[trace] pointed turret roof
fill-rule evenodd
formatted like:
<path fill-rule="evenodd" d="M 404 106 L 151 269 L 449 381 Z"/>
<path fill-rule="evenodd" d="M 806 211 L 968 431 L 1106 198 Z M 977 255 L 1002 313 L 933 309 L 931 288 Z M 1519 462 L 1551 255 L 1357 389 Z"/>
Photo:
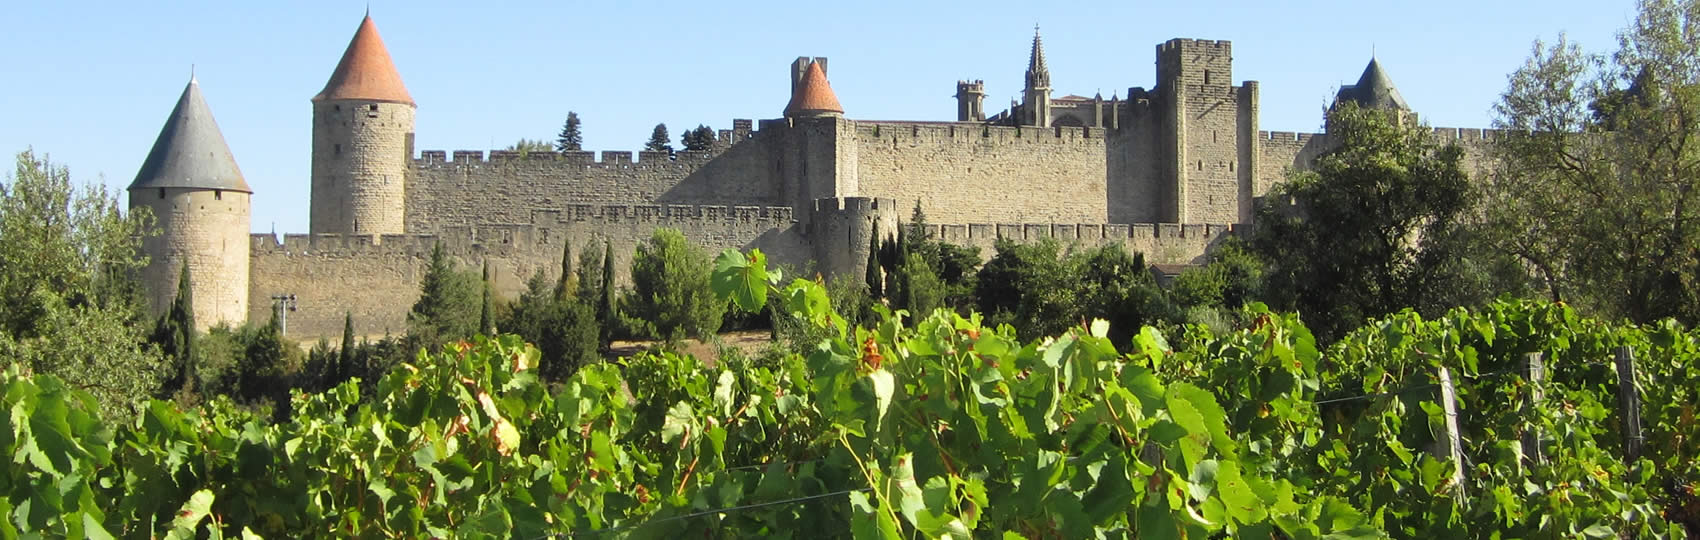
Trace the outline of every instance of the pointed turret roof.
<path fill-rule="evenodd" d="M 211 189 L 251 192 L 203 98 L 197 81 L 192 77 L 166 122 L 129 190 L 165 187 Z"/>
<path fill-rule="evenodd" d="M 415 105 L 391 59 L 371 17 L 367 15 L 361 23 L 325 87 L 312 101 L 352 99 L 400 103 Z"/>
<path fill-rule="evenodd" d="M 1026 75 L 1027 88 L 1048 88 L 1050 84 L 1050 78 L 1043 51 L 1039 27 L 1035 24 L 1035 32 L 1031 50 L 1029 66 Z"/>
<path fill-rule="evenodd" d="M 825 72 L 819 62 L 811 61 L 795 89 L 790 102 L 784 112 L 785 116 L 807 116 L 825 114 L 840 114 L 844 112 L 826 77 Z"/>
<path fill-rule="evenodd" d="M 1337 97 L 1339 101 L 1351 100 L 1366 108 L 1378 108 L 1404 110 L 1408 111 L 1410 108 L 1376 59 L 1371 60 L 1356 84 L 1341 88 Z"/>

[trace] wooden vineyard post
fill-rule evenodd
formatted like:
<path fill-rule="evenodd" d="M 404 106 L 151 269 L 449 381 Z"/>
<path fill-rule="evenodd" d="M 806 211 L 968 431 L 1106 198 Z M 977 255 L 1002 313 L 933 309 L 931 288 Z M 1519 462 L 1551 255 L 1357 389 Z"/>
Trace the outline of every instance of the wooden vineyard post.
<path fill-rule="evenodd" d="M 1543 384 L 1546 377 L 1544 362 L 1542 353 L 1537 352 L 1527 354 L 1527 379 L 1529 386 L 1526 405 L 1528 411 L 1536 411 L 1544 399 L 1544 393 Z M 1537 426 L 1531 426 L 1522 436 L 1522 448 L 1524 456 L 1530 465 L 1538 465 L 1543 461 L 1540 452 L 1540 436 Z"/>
<path fill-rule="evenodd" d="M 1636 385 L 1635 367 L 1632 349 L 1626 345 L 1617 348 L 1615 358 L 1619 384 L 1618 401 L 1624 441 L 1625 462 L 1632 463 L 1640 458 L 1643 442 L 1640 417 L 1640 402 Z"/>
<path fill-rule="evenodd" d="M 1439 371 L 1439 378 L 1441 386 L 1446 428 L 1449 441 L 1449 451 L 1453 465 L 1452 484 L 1458 498 L 1462 500 L 1464 496 L 1464 487 L 1463 452 L 1457 418 L 1456 393 L 1448 367 L 1441 367 Z"/>

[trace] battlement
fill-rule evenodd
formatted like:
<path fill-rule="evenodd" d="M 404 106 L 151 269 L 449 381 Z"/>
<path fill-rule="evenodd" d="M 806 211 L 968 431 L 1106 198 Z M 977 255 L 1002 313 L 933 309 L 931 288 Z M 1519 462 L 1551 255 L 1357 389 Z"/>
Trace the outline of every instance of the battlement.
<path fill-rule="evenodd" d="M 1497 129 L 1475 128 L 1457 128 L 1437 127 L 1432 129 L 1436 138 L 1442 141 L 1457 141 L 1466 143 L 1488 141 L 1503 137 L 1503 132 Z"/>
<path fill-rule="evenodd" d="M 924 228 L 936 238 L 953 243 L 976 243 L 999 239 L 1022 241 L 1034 241 L 1050 238 L 1065 242 L 1079 240 L 1090 242 L 1132 240 L 1211 240 L 1225 235 L 1234 234 L 1245 225 L 1214 224 L 1139 223 L 1133 224 L 1046 223 L 977 223 L 973 224 L 929 224 Z"/>
<path fill-rule="evenodd" d="M 1231 52 L 1231 40 L 1216 40 L 1181 38 L 1173 38 L 1157 46 L 1159 54 L 1166 52 L 1178 52 L 1182 50 L 1199 50 L 1216 51 L 1224 53 Z"/>
<path fill-rule="evenodd" d="M 1058 142 L 1063 144 L 1090 141 L 1100 145 L 1105 134 L 1105 128 L 1081 127 L 993 126 L 976 123 L 933 122 L 929 123 L 913 122 L 856 121 L 856 137 L 862 141 L 935 142 L 984 143 L 988 141 L 999 144 L 1034 143 Z"/>
<path fill-rule="evenodd" d="M 813 211 L 818 212 L 841 211 L 869 211 L 890 208 L 898 208 L 895 199 L 868 197 L 838 197 L 817 199 L 813 201 Z"/>
<path fill-rule="evenodd" d="M 1298 132 L 1268 131 L 1258 131 L 1258 138 L 1266 141 L 1275 142 L 1295 142 L 1301 145 L 1309 142 L 1314 138 L 1327 135 L 1323 134 Z"/>
<path fill-rule="evenodd" d="M 631 151 L 607 150 L 599 153 L 592 151 L 535 151 L 491 150 L 487 152 L 479 150 L 424 150 L 413 161 L 414 167 L 479 167 L 500 164 L 528 164 L 536 166 L 557 166 L 587 168 L 621 168 L 667 166 L 695 167 L 708 162 L 731 146 L 754 136 L 753 121 L 748 119 L 733 119 L 731 130 L 718 130 L 710 149 L 702 151 L 682 151 L 676 153 L 641 151 L 635 153 Z"/>
<path fill-rule="evenodd" d="M 255 233 L 250 235 L 250 256 L 306 254 L 310 253 L 331 254 L 366 254 L 370 255 L 389 254 L 411 255 L 422 253 L 428 254 L 441 239 L 436 235 L 388 234 L 384 235 L 298 234 L 286 234 L 281 237 L 268 233 Z"/>

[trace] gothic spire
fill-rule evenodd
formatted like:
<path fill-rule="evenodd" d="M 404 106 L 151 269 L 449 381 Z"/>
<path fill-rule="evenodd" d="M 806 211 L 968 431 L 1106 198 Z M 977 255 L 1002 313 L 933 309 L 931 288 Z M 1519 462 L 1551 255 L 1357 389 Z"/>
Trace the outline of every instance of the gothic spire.
<path fill-rule="evenodd" d="M 1344 87 L 1338 92 L 1337 101 L 1356 101 L 1361 107 L 1391 109 L 1408 111 L 1410 108 L 1376 59 L 1372 56 L 1371 60 L 1356 84 Z"/>
<path fill-rule="evenodd" d="M 1041 38 L 1038 25 L 1036 24 L 1030 59 L 1029 67 L 1026 73 L 1026 83 L 1028 89 L 1050 88 L 1050 77 L 1043 51 Z"/>

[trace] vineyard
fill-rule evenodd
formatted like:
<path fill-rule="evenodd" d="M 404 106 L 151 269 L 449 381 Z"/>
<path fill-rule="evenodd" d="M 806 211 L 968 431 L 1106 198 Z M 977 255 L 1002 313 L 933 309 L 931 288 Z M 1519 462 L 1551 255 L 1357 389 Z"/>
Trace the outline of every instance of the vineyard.
<path fill-rule="evenodd" d="M 323 394 L 294 396 L 294 418 L 278 425 L 221 401 L 187 412 L 159 400 L 141 407 L 131 425 L 103 426 L 86 391 L 53 377 L 6 371 L 0 446 L 14 461 L 0 477 L 0 534 L 84 537 L 540 537 L 1175 538 L 1686 538 L 1700 531 L 1700 425 L 1695 418 L 1700 379 L 1700 335 L 1673 325 L 1621 326 L 1584 319 L 1562 304 L 1506 301 L 1433 319 L 1402 312 L 1367 325 L 1322 350 L 1298 318 L 1252 306 L 1250 328 L 1221 334 L 1197 325 L 1166 334 L 1146 327 L 1124 351 L 1110 345 L 1105 322 L 1088 322 L 1052 338 L 1022 343 L 1010 327 L 986 328 L 978 315 L 882 313 L 873 327 L 852 326 L 833 310 L 822 284 L 772 274 L 760 253 L 727 252 L 717 261 L 714 288 L 744 310 L 768 305 L 818 335 L 818 344 L 774 362 L 735 361 L 710 368 L 689 357 L 660 352 L 582 368 L 560 385 L 545 385 L 536 374 L 538 351 L 511 335 L 455 344 L 394 369 L 365 389 L 352 381 Z M 1635 369 L 1618 368 L 1623 347 Z"/>

